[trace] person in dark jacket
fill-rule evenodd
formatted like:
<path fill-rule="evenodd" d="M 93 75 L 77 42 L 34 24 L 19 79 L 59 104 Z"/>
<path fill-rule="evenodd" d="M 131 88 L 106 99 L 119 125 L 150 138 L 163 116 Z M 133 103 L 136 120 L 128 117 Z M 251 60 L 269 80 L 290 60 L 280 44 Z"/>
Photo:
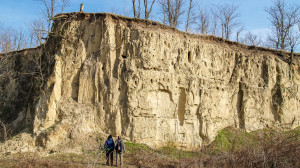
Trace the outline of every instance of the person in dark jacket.
<path fill-rule="evenodd" d="M 109 135 L 104 145 L 104 147 L 106 151 L 106 165 L 109 165 L 109 156 L 111 160 L 111 163 L 110 161 L 112 167 L 113 163 L 113 153 L 115 146 L 114 139 L 113 141 L 112 135 Z"/>

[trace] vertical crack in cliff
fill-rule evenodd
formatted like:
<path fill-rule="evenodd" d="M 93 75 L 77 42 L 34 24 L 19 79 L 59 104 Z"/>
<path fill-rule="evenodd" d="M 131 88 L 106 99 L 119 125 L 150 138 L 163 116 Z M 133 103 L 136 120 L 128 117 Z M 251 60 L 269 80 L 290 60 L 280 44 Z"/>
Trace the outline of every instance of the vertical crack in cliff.
<path fill-rule="evenodd" d="M 126 76 L 127 70 L 126 63 L 127 62 L 123 61 L 123 65 L 121 65 L 121 69 L 120 80 L 119 88 L 118 89 L 120 93 L 119 99 L 121 116 L 121 127 L 122 131 L 121 134 L 124 135 L 126 130 L 130 127 L 130 123 L 131 123 L 129 118 L 128 111 L 128 93 L 127 78 L 127 74 Z"/>
<path fill-rule="evenodd" d="M 245 127 L 244 109 L 243 106 L 243 95 L 244 97 L 243 93 L 244 95 L 242 88 L 242 84 L 243 83 L 239 82 L 239 88 L 237 98 L 237 102 L 236 106 L 238 115 L 239 123 L 239 128 L 244 129 Z"/>
<path fill-rule="evenodd" d="M 235 53 L 235 60 L 233 69 L 231 73 L 230 80 L 229 78 L 229 83 L 231 83 L 233 79 L 238 77 L 238 63 L 239 59 L 238 61 L 239 57 L 237 53 Z"/>
<path fill-rule="evenodd" d="M 281 116 L 282 112 L 281 107 L 283 100 L 280 86 L 277 83 L 274 88 L 272 90 L 272 112 L 274 116 L 275 121 L 277 121 L 281 122 Z"/>
<path fill-rule="evenodd" d="M 121 51 L 122 51 L 121 48 L 121 40 L 122 42 L 121 38 L 122 34 L 121 33 L 119 25 L 120 26 L 119 24 L 118 24 L 115 29 L 115 42 L 116 48 L 115 50 L 116 54 L 114 63 L 113 68 L 113 76 L 114 78 L 118 78 L 118 74 L 119 74 L 118 70 L 121 68 L 119 67 L 121 63 L 120 64 Z M 123 55 L 122 56 L 124 59 Z"/>
<path fill-rule="evenodd" d="M 185 88 L 180 88 L 179 96 L 178 105 L 178 118 L 181 126 L 183 126 L 184 122 L 185 109 L 186 101 L 186 97 Z"/>
<path fill-rule="evenodd" d="M 267 80 L 269 79 L 268 66 L 266 61 L 267 59 L 268 58 L 264 57 L 264 60 L 262 64 L 261 73 L 261 77 L 263 80 L 265 85 L 268 85 L 269 81 Z"/>
<path fill-rule="evenodd" d="M 203 91 L 201 88 L 199 92 L 200 102 L 197 108 L 197 118 L 199 121 L 199 136 L 200 136 L 202 140 L 202 144 L 204 144 L 208 142 L 209 142 L 209 138 L 204 134 L 204 130 L 202 129 L 206 129 L 204 127 L 204 121 L 203 116 L 201 110 L 201 99 L 203 92 Z"/>
<path fill-rule="evenodd" d="M 281 118 L 282 112 L 281 106 L 283 102 L 283 98 L 282 91 L 280 85 L 282 76 L 281 78 L 281 75 L 280 68 L 277 64 L 276 70 L 277 74 L 276 79 L 276 83 L 271 91 L 272 95 L 272 99 L 271 106 L 272 113 L 274 117 L 275 121 L 277 121 L 281 122 Z"/>
<path fill-rule="evenodd" d="M 72 88 L 71 96 L 74 101 L 78 102 L 79 86 L 80 75 L 81 67 L 78 71 L 77 69 L 76 75 L 74 76 L 71 84 Z"/>

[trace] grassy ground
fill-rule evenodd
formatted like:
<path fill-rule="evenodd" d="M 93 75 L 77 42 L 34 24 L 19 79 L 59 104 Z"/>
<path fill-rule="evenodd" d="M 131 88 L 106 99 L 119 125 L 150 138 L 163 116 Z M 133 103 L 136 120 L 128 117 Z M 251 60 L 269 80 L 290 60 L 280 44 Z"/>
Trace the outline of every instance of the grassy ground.
<path fill-rule="evenodd" d="M 147 145 L 125 142 L 126 150 L 124 157 L 124 167 L 155 167 L 159 168 L 164 167 L 172 168 L 187 167 L 270 167 L 300 167 L 300 160 L 298 159 L 300 155 L 300 127 L 293 130 L 285 132 L 279 132 L 275 130 L 268 129 L 255 131 L 250 133 L 244 132 L 243 130 L 232 128 L 226 128 L 220 131 L 215 140 L 208 146 L 195 152 L 185 151 L 178 149 L 171 143 L 167 143 L 165 147 L 158 149 L 152 149 Z M 105 167 L 106 160 L 104 151 L 98 150 L 92 151 L 83 151 L 83 154 L 63 154 L 53 153 L 46 157 L 39 156 L 38 153 L 23 153 L 0 157 L 0 167 L 28 167 L 28 168 L 43 167 Z"/>

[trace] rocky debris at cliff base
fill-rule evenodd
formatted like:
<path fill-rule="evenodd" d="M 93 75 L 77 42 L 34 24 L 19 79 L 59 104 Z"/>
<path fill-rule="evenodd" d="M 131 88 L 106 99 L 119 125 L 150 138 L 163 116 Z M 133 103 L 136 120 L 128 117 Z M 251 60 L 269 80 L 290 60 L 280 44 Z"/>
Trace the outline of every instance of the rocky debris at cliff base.
<path fill-rule="evenodd" d="M 180 148 L 176 148 L 172 142 L 166 143 L 164 147 L 158 149 L 154 149 L 144 144 L 125 142 L 126 150 L 126 154 L 124 154 L 124 167 L 132 168 L 137 167 L 184 167 L 188 168 L 203 167 L 249 167 L 250 164 L 254 167 L 270 167 L 274 166 L 279 167 L 300 167 L 300 162 L 298 158 L 300 154 L 300 127 L 285 132 L 277 131 L 273 129 L 267 129 L 254 131 L 248 133 L 239 129 L 230 127 L 219 131 L 216 139 L 210 145 L 191 151 L 186 151 Z M 82 153 L 68 153 L 54 152 L 43 155 L 39 152 L 20 152 L 8 155 L 4 155 L 0 156 L 0 167 L 87 167 L 105 167 L 106 158 L 104 150 L 98 150 L 83 147 Z"/>
<path fill-rule="evenodd" d="M 35 152 L 37 149 L 37 148 L 34 143 L 34 139 L 30 133 L 22 132 L 24 133 L 20 133 L 12 137 L 8 140 L 0 144 L 0 155 L 9 155 L 17 153 L 31 152 Z"/>

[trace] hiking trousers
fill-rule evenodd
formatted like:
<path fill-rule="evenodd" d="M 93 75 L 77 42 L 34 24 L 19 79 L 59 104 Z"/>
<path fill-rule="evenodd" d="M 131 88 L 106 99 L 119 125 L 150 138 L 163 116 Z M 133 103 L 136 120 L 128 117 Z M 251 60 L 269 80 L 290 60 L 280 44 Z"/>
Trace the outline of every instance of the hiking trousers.
<path fill-rule="evenodd" d="M 108 151 L 106 151 L 106 165 L 109 165 L 109 159 L 112 161 L 110 162 L 112 166 L 113 164 L 113 151 L 115 150 L 112 149 Z"/>
<path fill-rule="evenodd" d="M 120 153 L 116 152 L 116 164 L 118 167 L 118 159 L 121 167 L 123 164 L 123 153 Z"/>

